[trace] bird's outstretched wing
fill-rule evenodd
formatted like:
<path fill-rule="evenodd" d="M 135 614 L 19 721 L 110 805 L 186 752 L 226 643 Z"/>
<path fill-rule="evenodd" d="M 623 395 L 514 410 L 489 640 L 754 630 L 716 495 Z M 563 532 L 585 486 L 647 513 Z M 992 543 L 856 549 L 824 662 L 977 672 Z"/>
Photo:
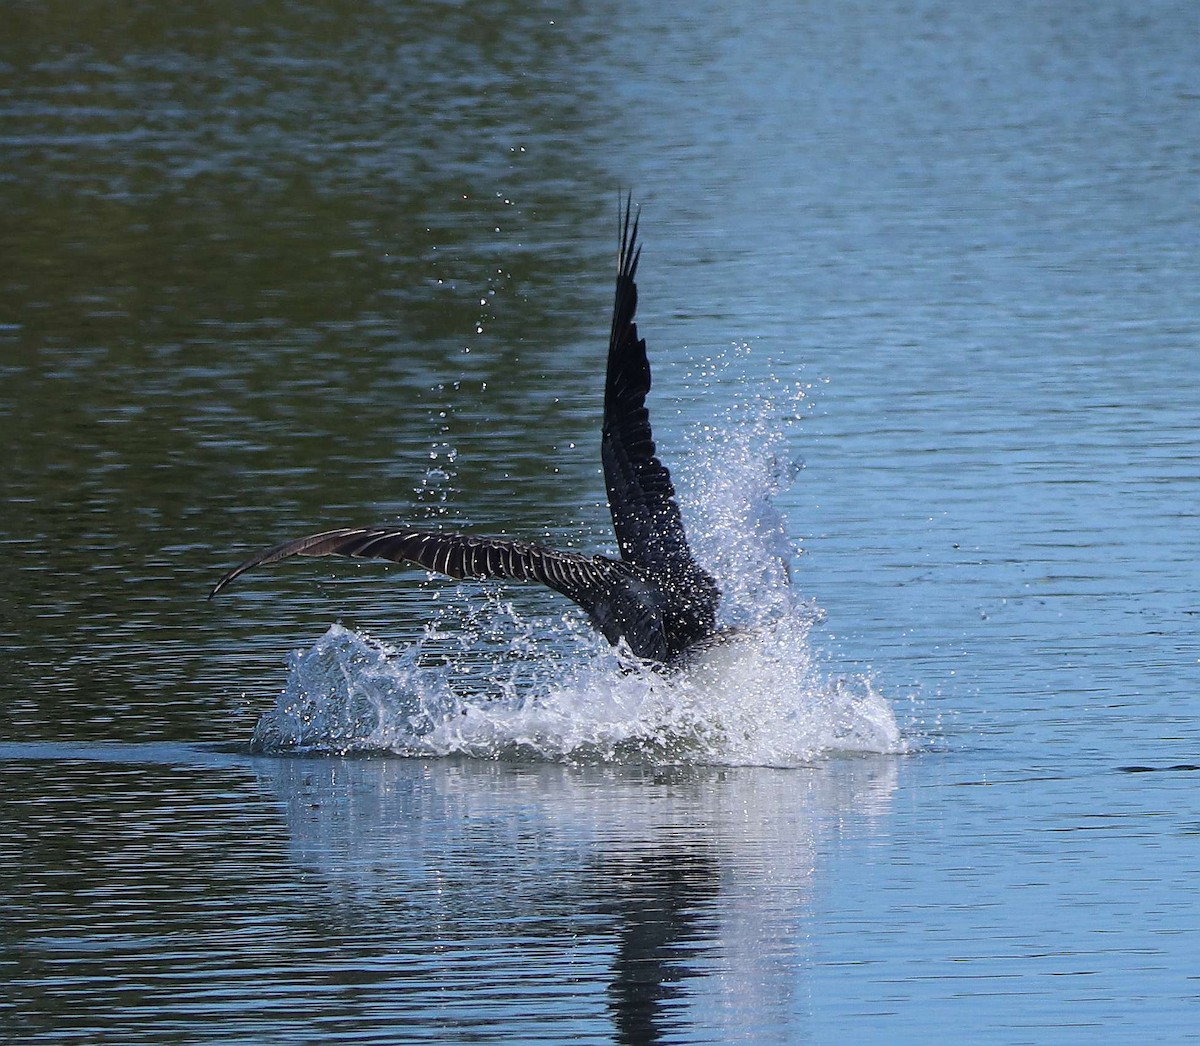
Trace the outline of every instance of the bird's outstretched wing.
<path fill-rule="evenodd" d="M 497 578 L 538 582 L 556 590 L 592 613 L 605 592 L 629 572 L 625 565 L 602 556 L 591 557 L 512 540 L 386 527 L 340 528 L 288 541 L 260 552 L 225 574 L 211 590 L 210 599 L 246 571 L 294 556 L 320 557 L 333 555 L 360 558 L 377 558 L 399 563 L 411 563 L 455 579 L 480 579 Z"/>
<path fill-rule="evenodd" d="M 644 339 L 639 338 L 635 318 L 638 294 L 635 280 L 641 250 L 637 243 L 638 219 L 631 215 L 631 198 L 627 197 L 623 213 L 613 316 L 608 357 L 602 433 L 602 460 L 610 511 L 623 560 L 652 568 L 694 567 L 669 472 L 657 456 L 645 399 L 652 383 Z"/>
<path fill-rule="evenodd" d="M 713 631 L 719 594 L 714 580 L 697 564 L 688 545 L 669 472 L 656 455 L 645 399 L 652 382 L 644 343 L 634 321 L 637 305 L 638 225 L 628 196 L 622 214 L 616 290 L 608 359 L 602 434 L 602 458 L 610 509 L 621 553 L 621 560 L 560 551 L 512 540 L 386 527 L 336 529 L 289 541 L 261 552 L 222 576 L 210 594 L 210 599 L 247 570 L 294 556 L 344 556 L 412 563 L 456 579 L 498 578 L 538 582 L 566 596 L 584 609 L 598 629 L 614 644 L 624 638 L 634 655 L 663 663 Z"/>

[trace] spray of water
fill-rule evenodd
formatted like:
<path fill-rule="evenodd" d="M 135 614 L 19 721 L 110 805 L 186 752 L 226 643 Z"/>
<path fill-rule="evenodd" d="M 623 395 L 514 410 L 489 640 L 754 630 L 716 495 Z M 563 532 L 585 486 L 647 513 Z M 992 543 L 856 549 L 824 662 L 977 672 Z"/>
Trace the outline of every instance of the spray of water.
<path fill-rule="evenodd" d="M 891 707 L 868 678 L 831 676 L 817 661 L 809 637 L 822 612 L 800 596 L 790 583 L 789 561 L 796 554 L 773 498 L 790 485 L 800 468 L 787 454 L 787 431 L 800 412 L 805 388 L 757 379 L 755 396 L 690 433 L 696 453 L 676 474 L 683 504 L 701 507 L 687 518 L 694 549 L 721 586 L 724 641 L 698 652 L 682 670 L 668 674 L 647 669 L 593 635 L 573 610 L 554 620 L 526 618 L 496 597 L 481 601 L 448 632 L 435 621 L 418 641 L 400 650 L 336 625 L 310 649 L 292 655 L 285 691 L 258 723 L 251 744 L 261 752 L 385 752 L 424 757 L 452 755 L 551 760 L 794 766 L 834 753 L 903 751 L 906 747 Z M 743 347 L 704 374 L 708 382 L 746 365 L 749 349 Z M 493 640 L 499 632 L 507 637 L 501 648 Z"/>

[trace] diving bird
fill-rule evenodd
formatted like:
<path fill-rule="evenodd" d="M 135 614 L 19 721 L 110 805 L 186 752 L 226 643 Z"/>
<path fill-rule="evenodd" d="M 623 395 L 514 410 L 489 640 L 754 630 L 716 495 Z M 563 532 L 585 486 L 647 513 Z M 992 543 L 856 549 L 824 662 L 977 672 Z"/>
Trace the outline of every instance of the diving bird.
<path fill-rule="evenodd" d="M 411 563 L 455 579 L 507 579 L 539 582 L 571 599 L 585 611 L 593 624 L 615 647 L 623 641 L 634 656 L 650 662 L 672 664 L 687 650 L 715 635 L 719 591 L 713 578 L 697 562 L 689 547 L 669 471 L 658 458 L 645 402 L 652 381 L 644 339 L 639 338 L 636 324 L 639 215 L 632 215 L 631 196 L 626 198 L 619 225 L 620 240 L 601 433 L 601 456 L 609 506 L 621 558 L 581 554 L 508 539 L 387 526 L 339 528 L 288 541 L 265 550 L 226 573 L 215 585 L 209 599 L 249 569 L 299 555 L 314 557 L 333 555 Z"/>

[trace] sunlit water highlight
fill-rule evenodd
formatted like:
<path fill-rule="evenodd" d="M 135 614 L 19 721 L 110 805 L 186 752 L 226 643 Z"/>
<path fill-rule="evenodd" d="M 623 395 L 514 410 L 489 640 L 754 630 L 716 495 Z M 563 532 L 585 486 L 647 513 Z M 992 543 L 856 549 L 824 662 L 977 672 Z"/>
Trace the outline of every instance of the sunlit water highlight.
<path fill-rule="evenodd" d="M 447 633 L 435 619 L 421 640 L 399 649 L 336 624 L 309 649 L 292 654 L 285 690 L 256 726 L 252 742 L 257 751 L 318 753 L 387 752 L 411 756 L 461 755 L 549 760 L 795 766 L 831 753 L 895 753 L 907 747 L 891 707 L 869 678 L 829 675 L 815 655 L 810 633 L 822 612 L 792 587 L 788 562 L 794 551 L 773 500 L 800 470 L 787 454 L 787 427 L 797 419 L 805 390 L 776 385 L 727 410 L 721 420 L 698 427 L 688 445 L 698 448 L 679 472 L 680 487 L 699 510 L 690 527 L 698 555 L 716 577 L 722 592 L 721 620 L 728 638 L 696 653 L 680 671 L 652 671 L 590 633 L 575 611 L 547 620 L 523 618 L 510 604 L 494 597 L 479 600 L 466 621 Z M 717 368 L 727 377 L 750 351 L 742 346 Z M 507 634 L 507 642 L 484 650 L 485 638 Z"/>

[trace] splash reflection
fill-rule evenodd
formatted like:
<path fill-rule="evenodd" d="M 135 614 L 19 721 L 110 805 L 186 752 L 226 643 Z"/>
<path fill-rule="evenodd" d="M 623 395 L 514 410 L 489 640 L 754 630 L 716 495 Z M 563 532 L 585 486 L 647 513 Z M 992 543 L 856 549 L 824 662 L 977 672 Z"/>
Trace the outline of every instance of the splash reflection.
<path fill-rule="evenodd" d="M 525 765 L 446 760 L 256 760 L 261 785 L 286 809 L 290 854 L 299 875 L 319 879 L 331 898 L 323 919 L 366 926 L 404 951 L 404 1011 L 430 1006 L 445 1030 L 478 1030 L 482 1007 L 497 1030 L 517 1033 L 547 994 L 558 998 L 557 1019 L 569 1008 L 579 1022 L 575 1035 L 613 1037 L 621 1043 L 651 1043 L 687 1028 L 689 1041 L 722 1041 L 746 1023 L 792 1035 L 807 1014 L 796 969 L 806 966 L 806 922 L 819 854 L 847 818 L 874 818 L 886 812 L 897 780 L 895 759 L 834 759 L 810 768 L 782 771 L 740 768 Z"/>

